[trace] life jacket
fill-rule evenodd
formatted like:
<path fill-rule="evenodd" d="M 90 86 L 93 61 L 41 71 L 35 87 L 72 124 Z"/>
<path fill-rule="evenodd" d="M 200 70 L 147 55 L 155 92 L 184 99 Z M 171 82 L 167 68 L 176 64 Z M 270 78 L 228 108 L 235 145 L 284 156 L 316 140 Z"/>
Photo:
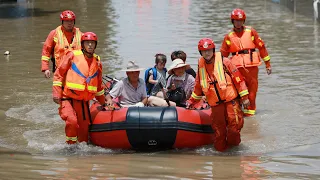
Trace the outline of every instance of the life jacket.
<path fill-rule="evenodd" d="M 68 71 L 66 77 L 66 79 L 64 85 L 63 93 L 66 97 L 78 100 L 83 100 L 87 101 L 92 99 L 94 98 L 96 93 L 97 93 L 98 83 L 98 78 L 100 63 L 100 57 L 95 54 L 94 55 L 93 61 L 91 63 L 90 68 L 81 50 L 74 50 L 73 52 L 74 56 L 71 67 Z"/>
<path fill-rule="evenodd" d="M 148 96 L 149 95 L 151 94 L 151 91 L 154 86 L 154 84 L 149 83 L 149 78 L 150 76 L 149 71 L 152 70 L 153 80 L 157 80 L 157 68 L 154 66 L 153 68 L 149 68 L 146 70 L 145 71 L 144 78 L 146 86 L 146 91 Z M 164 68 L 165 73 L 168 71 L 166 70 L 168 69 Z"/>
<path fill-rule="evenodd" d="M 250 26 L 244 26 L 244 31 L 242 36 L 238 37 L 234 31 L 233 31 L 228 34 L 230 41 L 226 41 L 229 46 L 229 50 L 231 54 L 232 53 L 231 61 L 238 67 L 247 67 L 258 66 L 262 64 L 259 52 L 255 51 L 256 45 L 255 47 L 254 41 L 254 37 L 251 32 L 252 31 Z"/>
<path fill-rule="evenodd" d="M 69 43 L 61 28 L 62 28 L 62 26 L 58 26 L 56 29 L 56 33 L 54 37 L 54 41 L 56 44 L 54 48 L 54 52 L 55 64 L 56 67 L 59 67 L 61 60 L 62 56 L 66 54 L 69 51 L 76 50 L 80 50 L 81 48 L 81 38 L 82 34 L 79 28 L 75 28 L 75 35 L 73 39 L 71 44 L 69 44 Z"/>
<path fill-rule="evenodd" d="M 225 102 L 228 102 L 234 99 L 238 96 L 238 93 L 232 81 L 231 76 L 224 70 L 226 69 L 223 63 L 222 56 L 220 52 L 216 52 L 215 54 L 214 71 L 209 73 L 207 72 L 205 59 L 202 56 L 199 60 L 199 72 L 200 84 L 203 92 L 206 97 L 208 102 L 210 106 L 215 106 Z"/>

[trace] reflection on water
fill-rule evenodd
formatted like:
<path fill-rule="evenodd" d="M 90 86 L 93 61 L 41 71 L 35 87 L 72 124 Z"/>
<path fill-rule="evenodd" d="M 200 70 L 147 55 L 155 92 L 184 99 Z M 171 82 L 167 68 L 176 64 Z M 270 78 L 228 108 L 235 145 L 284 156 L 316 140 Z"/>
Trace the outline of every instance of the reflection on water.
<path fill-rule="evenodd" d="M 13 4 L 0 4 L 0 37 L 1 41 L 0 52 L 0 101 L 0 166 L 2 170 L 0 176 L 6 179 L 25 179 L 26 175 L 31 179 L 103 179 L 107 178 L 138 179 L 146 178 L 163 179 L 299 179 L 307 178 L 312 179 L 319 178 L 319 125 L 318 121 L 320 104 L 318 103 L 320 95 L 318 76 L 320 74 L 318 58 L 319 44 L 319 24 L 303 15 L 309 5 L 297 0 L 293 11 L 268 1 L 236 0 L 226 3 L 221 0 L 204 1 L 188 0 L 170 0 L 160 1 L 144 0 L 128 1 L 108 0 L 104 1 L 90 0 L 62 1 L 58 3 L 53 1 L 20 0 Z M 77 16 L 76 25 L 83 31 L 92 31 L 97 33 L 99 39 L 97 53 L 101 56 L 105 73 L 120 78 L 126 74 L 118 71 L 130 60 L 134 60 L 144 67 L 151 67 L 154 63 L 154 54 L 162 52 L 169 57 L 172 51 L 181 49 L 187 53 L 187 62 L 196 69 L 198 56 L 197 41 L 204 37 L 213 38 L 219 50 L 224 35 L 232 26 L 229 19 L 229 12 L 236 7 L 242 7 L 247 13 L 246 24 L 254 26 L 266 43 L 271 56 L 273 71 L 272 76 L 267 76 L 263 65 L 260 69 L 259 80 L 260 85 L 257 102 L 258 109 L 255 117 L 245 118 L 245 125 L 242 131 L 242 144 L 224 153 L 220 153 L 210 146 L 193 149 L 174 150 L 154 153 L 142 153 L 130 151 L 111 150 L 83 144 L 71 148 L 64 144 L 64 124 L 57 113 L 57 107 L 51 100 L 51 80 L 44 79 L 40 71 L 40 59 L 43 42 L 50 31 L 60 24 L 59 14 L 62 10 L 69 9 L 74 10 Z M 3 51 L 11 51 L 10 56 L 2 56 Z"/>
<path fill-rule="evenodd" d="M 320 179 L 319 171 L 320 173 L 320 157 L 319 155 L 320 145 L 318 142 L 317 144 L 313 144 L 295 147 L 290 149 L 285 152 L 274 153 L 267 156 L 260 158 L 265 159 L 263 164 L 257 165 L 258 167 L 267 169 L 272 172 L 277 176 L 274 177 L 281 177 L 289 179 L 302 179 L 306 178 L 315 179 Z"/>
<path fill-rule="evenodd" d="M 15 171 L 19 171 L 23 174 L 30 173 L 30 178 L 38 178 L 37 173 L 48 178 L 61 179 L 78 179 L 111 178 L 134 179 L 150 178 L 155 179 L 178 179 L 182 178 L 189 179 L 224 179 L 227 174 L 228 179 L 251 178 L 264 177 L 273 174 L 261 167 L 255 166 L 261 163 L 259 157 L 251 156 L 195 156 L 191 153 L 185 152 L 173 152 L 167 153 L 141 153 L 129 154 L 125 153 L 117 154 L 104 154 L 92 156 L 84 156 L 38 155 L 28 156 L 14 152 L 2 153 L 0 157 L 10 163 L 7 164 L 0 164 L 6 172 L 6 176 L 13 176 Z M 13 170 L 11 165 L 14 161 L 27 162 L 31 162 L 25 168 L 22 164 L 17 166 Z"/>

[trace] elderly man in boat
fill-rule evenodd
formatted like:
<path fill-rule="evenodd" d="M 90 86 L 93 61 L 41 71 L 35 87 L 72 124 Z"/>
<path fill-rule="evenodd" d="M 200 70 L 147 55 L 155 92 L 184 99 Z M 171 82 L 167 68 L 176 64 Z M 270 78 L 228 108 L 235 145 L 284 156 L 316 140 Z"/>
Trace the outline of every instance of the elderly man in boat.
<path fill-rule="evenodd" d="M 122 107 L 128 107 L 132 106 L 143 107 L 147 104 L 147 96 L 145 84 L 143 79 L 139 78 L 140 73 L 143 69 L 138 66 L 134 61 L 129 61 L 127 67 L 128 68 L 121 70 L 126 72 L 127 77 L 120 81 L 116 83 L 109 93 L 106 97 L 106 105 L 109 106 L 113 106 L 113 99 L 118 98 L 119 102 Z"/>
<path fill-rule="evenodd" d="M 113 106 L 114 104 L 114 99 L 118 98 L 118 101 L 121 107 L 143 107 L 148 105 L 151 106 L 168 106 L 168 104 L 164 99 L 154 96 L 147 97 L 146 87 L 145 83 L 143 79 L 139 78 L 140 72 L 141 71 L 145 69 L 141 68 L 140 68 L 138 64 L 133 61 L 129 61 L 126 69 L 120 70 L 126 72 L 127 77 L 120 81 L 116 83 L 114 87 L 110 90 L 109 94 L 107 94 L 106 99 L 106 105 L 109 106 Z M 171 102 L 169 102 L 170 106 L 175 106 L 175 103 Z"/>

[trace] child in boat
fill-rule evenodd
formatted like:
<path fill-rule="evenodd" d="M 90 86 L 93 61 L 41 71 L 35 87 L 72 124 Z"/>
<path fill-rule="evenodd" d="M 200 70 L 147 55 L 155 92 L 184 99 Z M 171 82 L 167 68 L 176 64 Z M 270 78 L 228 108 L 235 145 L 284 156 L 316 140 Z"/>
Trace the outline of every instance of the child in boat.
<path fill-rule="evenodd" d="M 155 57 L 155 66 L 152 68 L 147 69 L 145 73 L 145 78 L 147 94 L 150 96 L 157 96 L 164 97 L 160 94 L 162 93 L 158 94 L 160 92 L 161 92 L 162 87 L 161 89 L 160 82 L 165 88 L 166 82 L 166 74 L 167 70 L 165 67 L 167 60 L 166 56 L 163 54 L 156 54 Z"/>
<path fill-rule="evenodd" d="M 167 102 L 164 98 L 163 91 L 166 91 L 162 88 L 166 87 L 166 74 L 167 70 L 165 67 L 167 60 L 166 56 L 163 54 L 156 54 L 155 57 L 155 66 L 146 70 L 145 73 L 146 90 L 149 97 L 148 98 L 148 105 L 151 106 L 168 106 L 169 102 L 170 106 L 176 106 L 176 105 L 173 101 Z"/>

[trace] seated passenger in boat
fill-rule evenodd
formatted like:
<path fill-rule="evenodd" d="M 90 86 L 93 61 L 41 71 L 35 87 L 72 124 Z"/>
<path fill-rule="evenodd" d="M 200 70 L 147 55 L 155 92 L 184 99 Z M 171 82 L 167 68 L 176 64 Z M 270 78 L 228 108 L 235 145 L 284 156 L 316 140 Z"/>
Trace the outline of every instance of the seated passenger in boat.
<path fill-rule="evenodd" d="M 148 68 L 145 72 L 145 79 L 147 95 L 150 96 L 157 96 L 158 93 L 161 92 L 161 88 L 160 84 L 161 82 L 164 87 L 166 86 L 166 74 L 167 70 L 165 67 L 167 60 L 166 56 L 163 54 L 156 54 L 155 57 L 155 63 L 154 67 L 150 68 Z M 162 95 L 159 96 L 162 97 Z"/>
<path fill-rule="evenodd" d="M 133 61 L 129 61 L 126 69 L 121 70 L 121 71 L 125 71 L 127 75 L 127 77 L 120 81 L 116 83 L 114 87 L 110 90 L 109 94 L 107 94 L 106 99 L 106 105 L 109 106 L 113 106 L 113 99 L 118 98 L 119 104 L 123 107 L 132 107 L 130 106 L 144 107 L 147 103 L 147 95 L 146 90 L 145 83 L 143 79 L 139 78 L 140 73 L 143 69 L 144 68 L 139 68 L 138 64 L 137 64 Z"/>
<path fill-rule="evenodd" d="M 186 103 L 186 100 L 190 98 L 195 84 L 195 78 L 191 75 L 187 73 L 186 74 L 186 69 L 190 69 L 190 65 L 186 64 L 182 59 L 175 59 L 168 70 L 168 74 L 171 75 L 168 79 L 167 84 L 167 88 L 168 90 L 167 95 L 169 99 L 177 104 L 177 106 L 185 107 Z"/>
<path fill-rule="evenodd" d="M 176 59 L 181 59 L 186 63 L 187 56 L 185 52 L 181 50 L 176 51 L 172 52 L 171 56 L 171 60 L 174 61 Z M 196 78 L 196 72 L 191 67 L 188 69 L 186 69 L 186 73 L 187 73 L 191 75 L 195 78 Z"/>
<path fill-rule="evenodd" d="M 163 92 L 162 92 L 166 86 L 166 74 L 167 70 L 165 67 L 167 60 L 166 56 L 163 54 L 156 54 L 155 57 L 155 66 L 152 68 L 148 68 L 145 72 L 145 77 L 146 89 L 148 97 L 148 105 L 151 106 L 168 106 L 169 103 L 170 105 L 171 106 L 175 106 L 177 105 L 173 102 L 168 101 L 164 100 Z"/>

